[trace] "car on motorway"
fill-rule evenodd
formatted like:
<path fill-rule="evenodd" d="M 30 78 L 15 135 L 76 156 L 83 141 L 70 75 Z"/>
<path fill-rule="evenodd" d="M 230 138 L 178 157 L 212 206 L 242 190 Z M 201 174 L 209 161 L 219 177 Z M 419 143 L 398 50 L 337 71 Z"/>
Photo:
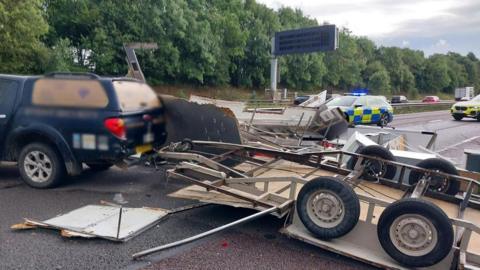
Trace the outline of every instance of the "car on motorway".
<path fill-rule="evenodd" d="M 401 103 L 408 103 L 409 101 L 406 96 L 401 95 L 399 96 L 393 96 L 391 99 L 391 103 L 393 104 L 398 103 L 396 104 Z"/>
<path fill-rule="evenodd" d="M 438 103 L 440 100 L 438 96 L 427 96 L 423 98 L 422 101 L 424 103 Z"/>
<path fill-rule="evenodd" d="M 315 95 L 301 95 L 303 96 L 299 96 L 294 99 L 294 105 L 299 105 L 305 102 L 314 96 L 317 96 Z M 341 96 L 337 94 L 333 94 L 327 93 L 326 95 L 326 99 L 327 101 L 333 98 Z"/>
<path fill-rule="evenodd" d="M 464 118 L 472 118 L 476 119 L 480 122 L 480 95 L 478 95 L 469 101 L 464 101 L 456 103 L 451 107 L 451 113 L 454 119 L 458 121 L 462 120 Z"/>
<path fill-rule="evenodd" d="M 365 95 L 363 96 L 343 96 L 335 98 L 325 104 L 330 108 L 340 108 L 344 113 L 347 120 L 350 124 L 376 124 L 380 126 L 385 126 L 393 120 L 393 107 L 380 97 L 376 96 Z"/>
<path fill-rule="evenodd" d="M 84 163 L 93 170 L 105 170 L 131 155 L 148 151 L 157 145 L 163 144 L 166 138 L 164 111 L 161 100 L 147 84 L 127 78 L 107 78 L 88 73 L 53 73 L 43 76 L 24 76 L 0 75 L 0 161 L 8 161 L 17 162 L 21 177 L 28 185 L 38 188 L 48 188 L 56 186 L 64 180 L 66 175 L 76 175 L 82 172 Z"/>
<path fill-rule="evenodd" d="M 302 95 L 304 96 L 299 96 L 294 99 L 294 105 L 299 105 L 303 103 L 309 99 L 310 99 L 311 96 L 309 95 Z"/>

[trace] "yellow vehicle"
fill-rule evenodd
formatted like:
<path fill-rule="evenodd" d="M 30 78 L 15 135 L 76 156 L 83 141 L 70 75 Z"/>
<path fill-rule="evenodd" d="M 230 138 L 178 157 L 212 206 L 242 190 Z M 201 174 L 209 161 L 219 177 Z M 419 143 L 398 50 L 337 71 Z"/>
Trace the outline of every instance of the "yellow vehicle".
<path fill-rule="evenodd" d="M 453 118 L 458 121 L 462 120 L 465 117 L 477 119 L 479 122 L 480 120 L 480 95 L 477 95 L 476 97 L 469 101 L 465 101 L 456 103 L 452 106 L 451 111 Z"/>

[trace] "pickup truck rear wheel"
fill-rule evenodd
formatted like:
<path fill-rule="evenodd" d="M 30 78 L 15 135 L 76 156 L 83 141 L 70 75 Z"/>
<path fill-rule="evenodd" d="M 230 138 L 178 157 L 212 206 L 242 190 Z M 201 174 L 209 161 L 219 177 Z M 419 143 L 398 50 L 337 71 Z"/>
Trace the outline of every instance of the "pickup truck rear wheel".
<path fill-rule="evenodd" d="M 63 160 L 57 150 L 48 145 L 41 143 L 32 143 L 22 147 L 18 160 L 18 166 L 22 179 L 30 186 L 36 188 L 51 188 L 60 184 L 66 173 L 65 165 L 64 165 Z"/>

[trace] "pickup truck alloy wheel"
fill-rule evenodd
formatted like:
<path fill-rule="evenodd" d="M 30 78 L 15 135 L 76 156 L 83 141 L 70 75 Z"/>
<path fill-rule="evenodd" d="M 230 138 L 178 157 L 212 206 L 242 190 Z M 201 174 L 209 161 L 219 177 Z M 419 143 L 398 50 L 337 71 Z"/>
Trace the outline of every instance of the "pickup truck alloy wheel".
<path fill-rule="evenodd" d="M 346 183 L 332 177 L 319 177 L 306 183 L 302 188 L 299 193 L 296 204 L 297 212 L 300 219 L 304 226 L 313 234 L 320 239 L 331 239 L 340 237 L 346 234 L 352 230 L 358 222 L 360 211 L 360 205 L 358 197 L 352 188 Z"/>
<path fill-rule="evenodd" d="M 49 145 L 41 143 L 32 143 L 23 147 L 20 152 L 18 159 L 18 165 L 21 177 L 29 185 L 36 188 L 50 188 L 59 185 L 66 173 L 65 165 L 61 156 L 56 150 L 55 148 Z"/>
<path fill-rule="evenodd" d="M 52 171 L 52 162 L 48 156 L 44 153 L 39 151 L 33 151 L 28 153 L 25 159 L 24 163 L 24 167 L 25 171 L 28 176 L 32 181 L 41 183 L 47 181 L 51 177 Z"/>

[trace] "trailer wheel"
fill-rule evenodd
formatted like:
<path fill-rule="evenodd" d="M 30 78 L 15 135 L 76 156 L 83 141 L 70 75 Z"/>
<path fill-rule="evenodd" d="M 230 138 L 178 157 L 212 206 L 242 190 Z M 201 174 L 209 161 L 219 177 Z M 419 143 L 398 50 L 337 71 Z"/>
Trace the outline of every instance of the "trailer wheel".
<path fill-rule="evenodd" d="M 429 190 L 430 189 L 434 191 L 451 195 L 456 195 L 459 191 L 460 187 L 460 183 L 458 181 L 449 179 L 445 177 L 439 176 L 431 176 L 425 173 L 417 171 L 411 171 L 409 178 L 409 183 L 414 186 L 419 180 L 425 177 L 430 180 Z M 454 175 L 458 175 L 457 169 L 449 162 L 445 160 L 437 158 L 429 158 L 431 159 L 426 159 L 418 163 L 416 166 L 422 168 Z"/>
<path fill-rule="evenodd" d="M 319 177 L 308 182 L 303 186 L 299 193 L 297 200 L 297 211 L 300 219 L 306 228 L 317 237 L 321 239 L 329 239 L 341 237 L 351 231 L 357 223 L 359 219 L 360 209 L 359 199 L 354 191 L 349 185 L 344 182 L 331 177 Z"/>
<path fill-rule="evenodd" d="M 430 202 L 424 200 L 412 198 L 408 198 L 394 202 L 385 209 L 379 219 L 377 227 L 377 234 L 381 245 L 386 252 L 394 259 L 405 266 L 412 267 L 426 267 L 431 266 L 439 262 L 448 255 L 452 247 L 454 239 L 454 235 L 451 221 L 445 213 L 437 206 Z"/>
<path fill-rule="evenodd" d="M 364 172 L 362 176 L 365 180 L 376 181 L 380 177 L 388 179 L 394 179 L 396 172 L 396 167 L 392 165 L 387 165 L 383 162 L 371 159 L 363 159 L 362 165 L 365 165 Z M 357 152 L 359 154 L 381 158 L 386 160 L 395 161 L 395 157 L 393 155 L 389 150 L 381 146 L 377 145 L 371 145 L 359 149 Z M 349 169 L 353 170 L 355 166 L 358 159 L 356 156 L 352 156 L 347 165 Z"/>

